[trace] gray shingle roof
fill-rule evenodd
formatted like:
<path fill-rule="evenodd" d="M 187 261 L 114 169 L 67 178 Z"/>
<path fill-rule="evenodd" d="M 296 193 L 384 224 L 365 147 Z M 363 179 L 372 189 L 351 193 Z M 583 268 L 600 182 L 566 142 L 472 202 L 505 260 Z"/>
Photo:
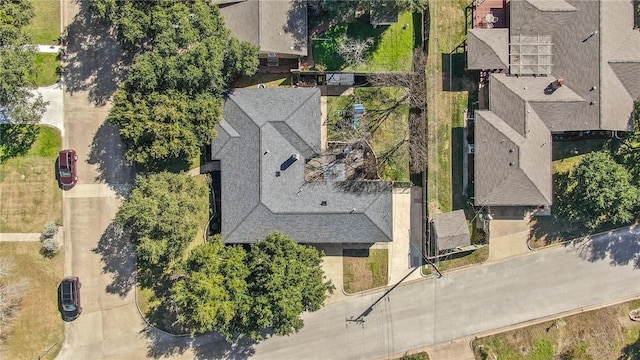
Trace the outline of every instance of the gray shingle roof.
<path fill-rule="evenodd" d="M 511 206 L 516 205 L 530 206 L 549 205 L 552 201 L 551 150 L 551 134 L 533 110 L 527 113 L 524 122 L 525 135 L 519 133 L 499 117 L 490 111 L 475 111 L 475 191 L 475 205 Z"/>
<path fill-rule="evenodd" d="M 219 135 L 212 143 L 213 158 L 221 161 L 221 194 L 222 236 L 225 241 L 231 243 L 253 242 L 271 232 L 279 230 L 299 242 L 330 243 L 334 242 L 369 243 L 392 240 L 392 185 L 386 182 L 305 182 L 305 160 L 320 153 L 320 90 L 314 89 L 235 89 L 224 103 L 224 120 L 216 129 Z M 237 137 L 230 136 L 229 132 L 235 132 Z M 294 154 L 298 155 L 298 160 L 292 159 Z"/>
<path fill-rule="evenodd" d="M 640 33 L 633 29 L 633 5 L 628 0 L 511 0 L 510 5 L 510 36 L 548 36 L 552 42 L 551 76 L 508 76 L 504 74 L 493 74 L 489 81 L 489 111 L 476 112 L 475 145 L 475 202 L 497 205 L 546 205 L 551 203 L 551 152 L 549 132 L 588 130 L 630 130 L 634 102 L 640 95 Z M 545 88 L 556 79 L 564 79 L 566 84 L 551 94 L 545 93 Z M 517 155 L 517 164 L 503 154 L 505 144 L 519 147 L 512 156 Z M 508 162 L 518 166 L 509 167 Z"/>
<path fill-rule="evenodd" d="M 472 29 L 468 31 L 467 46 L 468 55 L 467 60 L 467 67 L 470 69 L 476 69 L 480 70 L 487 69 L 507 69 L 509 60 L 508 47 L 508 29 Z"/>
<path fill-rule="evenodd" d="M 433 218 L 433 226 L 439 250 L 446 250 L 453 249 L 457 247 L 466 246 L 470 244 L 470 234 L 464 211 L 462 210 L 457 210 L 452 212 L 435 214 Z"/>
<path fill-rule="evenodd" d="M 224 1 L 220 3 L 220 11 L 224 18 L 226 26 L 230 29 L 232 34 L 241 40 L 250 42 L 258 46 L 261 52 L 271 52 L 285 54 L 307 56 L 307 2 L 300 0 L 243 0 L 234 2 Z"/>

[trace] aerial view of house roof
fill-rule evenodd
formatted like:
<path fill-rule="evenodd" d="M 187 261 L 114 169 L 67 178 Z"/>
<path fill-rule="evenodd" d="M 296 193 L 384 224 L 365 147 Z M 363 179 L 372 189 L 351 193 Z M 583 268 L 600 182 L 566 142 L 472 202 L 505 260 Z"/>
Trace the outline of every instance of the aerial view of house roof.
<path fill-rule="evenodd" d="M 217 0 L 216 3 L 220 6 L 220 11 L 224 18 L 225 24 L 236 38 L 257 45 L 261 52 L 306 56 L 307 52 L 307 2 L 292 0 L 273 1 L 261 0 Z"/>
<path fill-rule="evenodd" d="M 253 242 L 275 231 L 280 231 L 299 242 L 308 243 L 368 243 L 392 241 L 392 188 L 391 183 L 379 181 L 362 181 L 363 186 L 345 186 L 345 181 L 333 181 L 325 179 L 310 182 L 305 180 L 305 162 L 321 153 L 320 89 L 234 89 L 225 102 L 223 119 L 217 127 L 218 136 L 212 141 L 212 159 L 220 161 L 221 183 L 221 234 L 226 243 L 244 243 Z"/>
<path fill-rule="evenodd" d="M 627 131 L 632 129 L 633 103 L 640 98 L 640 31 L 634 28 L 634 10 L 632 2 L 624 0 L 590 1 L 581 0 L 511 0 L 510 4 L 509 37 L 505 38 L 503 29 L 475 29 L 470 31 L 468 46 L 468 69 L 506 69 L 500 73 L 492 73 L 489 79 L 489 109 L 476 111 L 475 134 L 475 205 L 521 205 L 538 206 L 552 204 L 551 149 L 551 132 L 598 130 Z M 504 49 L 508 49 L 508 66 L 504 66 Z"/>

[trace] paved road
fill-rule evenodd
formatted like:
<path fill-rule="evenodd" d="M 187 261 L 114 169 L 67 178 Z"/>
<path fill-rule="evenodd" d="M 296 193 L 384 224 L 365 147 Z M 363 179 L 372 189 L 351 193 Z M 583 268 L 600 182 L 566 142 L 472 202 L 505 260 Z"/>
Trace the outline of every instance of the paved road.
<path fill-rule="evenodd" d="M 117 359 L 140 358 L 140 355 L 130 356 L 136 349 L 144 351 L 146 341 L 140 330 L 146 326 L 137 311 L 133 287 L 135 266 L 132 246 L 110 224 L 122 200 L 120 195 L 126 192 L 131 179 L 131 169 L 122 159 L 123 148 L 115 128 L 104 122 L 109 110 L 108 97 L 109 89 L 113 89 L 112 77 L 108 74 L 111 67 L 110 61 L 120 53 L 114 43 L 93 34 L 107 33 L 104 29 L 88 22 L 81 16 L 77 16 L 69 30 L 68 51 L 71 59 L 67 66 L 68 75 L 65 79 L 64 106 L 64 147 L 73 148 L 78 152 L 78 184 L 72 189 L 65 192 L 63 198 L 65 233 L 65 275 L 77 275 L 81 278 L 83 313 L 78 319 L 65 325 L 65 342 L 58 359 L 84 360 L 93 359 Z M 79 11 L 78 2 L 65 0 L 63 10 L 70 20 Z"/>
<path fill-rule="evenodd" d="M 580 247 L 561 247 L 461 271 L 449 273 L 440 279 L 431 279 L 399 287 L 372 309 L 361 324 L 344 321 L 362 313 L 378 298 L 379 294 L 330 305 L 318 312 L 305 316 L 306 325 L 300 333 L 287 337 L 270 339 L 255 346 L 255 358 L 274 359 L 361 359 L 382 358 L 411 349 L 443 342 L 547 316 L 640 294 L 640 272 L 634 269 L 638 252 L 638 228 L 630 232 L 601 237 Z"/>

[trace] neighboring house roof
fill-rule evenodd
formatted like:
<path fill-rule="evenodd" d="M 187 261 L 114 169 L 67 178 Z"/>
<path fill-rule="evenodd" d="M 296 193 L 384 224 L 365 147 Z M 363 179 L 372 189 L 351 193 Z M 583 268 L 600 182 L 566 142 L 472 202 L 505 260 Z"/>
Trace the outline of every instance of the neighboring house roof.
<path fill-rule="evenodd" d="M 470 244 L 470 234 L 464 211 L 462 210 L 458 210 L 450 212 L 435 214 L 433 218 L 433 225 L 435 236 L 437 240 L 438 250 L 449 250 L 458 247 L 466 246 Z"/>
<path fill-rule="evenodd" d="M 352 182 L 330 181 L 305 182 L 305 161 L 321 152 L 321 134 L 320 89 L 234 89 L 225 102 L 223 119 L 217 128 L 218 136 L 212 143 L 212 158 L 221 162 L 221 231 L 224 241 L 230 243 L 249 243 L 265 237 L 269 232 L 280 231 L 299 242 L 308 243 L 372 243 L 392 240 L 392 186 L 389 182 L 373 181 Z M 300 157 L 295 161 L 294 153 Z"/>
<path fill-rule="evenodd" d="M 475 126 L 475 201 L 476 205 L 498 206 L 505 205 L 548 205 L 552 203 L 551 148 L 551 134 L 534 111 L 529 110 L 524 119 L 523 133 L 518 132 L 491 111 L 476 111 Z"/>
<path fill-rule="evenodd" d="M 633 29 L 633 4 L 626 0 L 595 1 L 591 0 L 511 0 L 510 5 L 509 74 L 492 74 L 489 80 L 489 111 L 476 111 L 475 142 L 475 205 L 550 205 L 552 201 L 551 182 L 551 143 L 550 132 L 591 130 L 631 130 L 634 101 L 640 98 L 640 33 Z M 507 164 L 514 162 L 503 157 L 504 148 L 500 143 L 516 147 L 517 160 L 512 167 Z M 549 85 L 559 79 L 564 79 L 564 85 L 554 91 L 549 91 Z M 478 43 L 478 30 L 471 30 L 468 44 Z M 539 71 L 538 76 L 513 76 L 514 72 L 522 74 Z M 479 54 L 468 54 L 468 59 L 476 59 Z M 479 33 L 497 31 L 503 29 L 488 29 Z M 469 53 L 478 48 L 469 46 Z"/>
<path fill-rule="evenodd" d="M 262 52 L 307 56 L 307 2 L 302 0 L 279 0 L 275 1 L 263 0 L 242 0 L 236 1 L 218 0 L 220 11 L 224 18 L 226 25 L 234 36 L 241 40 L 249 42 L 258 46 Z"/>
<path fill-rule="evenodd" d="M 491 69 L 507 69 L 509 61 L 508 42 L 508 29 L 472 29 L 468 31 L 467 46 L 468 55 L 467 62 L 467 68 L 480 70 Z"/>

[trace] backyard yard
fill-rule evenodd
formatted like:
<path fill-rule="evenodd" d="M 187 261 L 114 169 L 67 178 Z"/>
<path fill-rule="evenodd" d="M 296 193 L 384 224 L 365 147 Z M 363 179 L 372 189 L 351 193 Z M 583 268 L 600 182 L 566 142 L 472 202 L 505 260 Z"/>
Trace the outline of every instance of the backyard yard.
<path fill-rule="evenodd" d="M 19 279 L 25 279 L 30 282 L 24 294 L 23 300 L 13 326 L 8 329 L 8 335 L 6 339 L 0 339 L 2 343 L 2 356 L 7 359 L 54 359 L 61 347 L 64 339 L 64 325 L 57 307 L 57 287 L 63 276 L 64 255 L 62 251 L 52 258 L 47 258 L 40 254 L 41 242 L 1 242 L 0 247 L 1 257 L 11 262 L 15 265 L 16 272 L 7 279 L 10 284 Z"/>
<path fill-rule="evenodd" d="M 341 70 L 363 72 L 373 72 L 396 71 L 407 72 L 411 70 L 411 62 L 414 47 L 420 44 L 419 40 L 415 38 L 414 27 L 420 24 L 414 24 L 414 18 L 420 19 L 408 11 L 399 15 L 399 21 L 389 26 L 379 26 L 375 28 L 370 24 L 368 16 L 363 16 L 350 23 L 340 23 L 330 28 L 312 40 L 313 44 L 313 56 L 316 69 L 320 66 L 326 66 L 326 70 L 332 71 Z M 339 41 L 346 37 L 359 40 L 373 39 L 373 43 L 367 52 L 367 60 L 362 64 L 356 66 L 346 63 L 338 53 Z"/>
<path fill-rule="evenodd" d="M 476 359 L 500 359 L 523 360 L 572 359 L 581 360 L 596 359 L 601 360 L 612 359 L 627 360 L 638 359 L 640 354 L 640 323 L 630 320 L 630 311 L 640 307 L 640 301 L 636 300 L 629 302 L 583 313 L 487 337 L 474 340 L 472 344 Z"/>
<path fill-rule="evenodd" d="M 474 87 L 464 73 L 464 57 L 455 51 L 465 38 L 465 24 L 464 9 L 469 4 L 469 0 L 429 0 L 431 22 L 427 71 L 428 135 L 429 162 L 428 181 L 429 206 L 430 212 L 446 212 L 463 207 L 465 202 L 462 190 L 462 157 L 464 153 L 462 146 L 464 121 L 463 113 L 468 106 Z"/>
<path fill-rule="evenodd" d="M 364 139 L 369 142 L 378 159 L 378 173 L 383 180 L 405 182 L 409 180 L 408 128 L 408 115 L 409 109 L 405 98 L 406 90 L 397 88 L 354 88 L 353 93 L 335 97 L 329 97 L 327 104 L 328 117 L 327 132 L 329 141 L 353 142 Z M 363 104 L 366 113 L 362 118 L 354 120 L 353 111 L 355 104 Z"/>
<path fill-rule="evenodd" d="M 58 130 L 47 126 L 41 126 L 38 138 L 26 155 L 8 159 L 0 164 L 0 232 L 10 233 L 14 232 L 21 233 L 40 232 L 45 224 L 52 221 L 62 222 L 62 194 L 56 176 L 55 164 L 58 153 L 61 148 L 61 138 Z"/>

